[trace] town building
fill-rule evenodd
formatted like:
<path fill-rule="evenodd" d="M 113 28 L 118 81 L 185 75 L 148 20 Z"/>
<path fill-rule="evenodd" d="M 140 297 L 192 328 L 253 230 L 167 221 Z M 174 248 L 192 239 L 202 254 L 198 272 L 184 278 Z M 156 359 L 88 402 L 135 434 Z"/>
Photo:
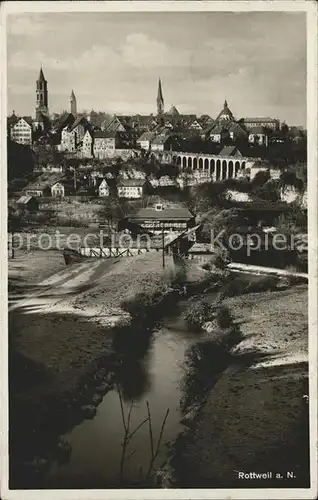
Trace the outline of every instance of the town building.
<path fill-rule="evenodd" d="M 100 197 L 105 197 L 110 195 L 110 189 L 106 179 L 103 179 L 99 185 L 98 188 L 98 193 Z"/>
<path fill-rule="evenodd" d="M 71 195 L 74 191 L 74 184 L 72 180 L 70 179 L 62 179 L 62 180 L 55 182 L 51 187 L 51 193 L 52 197 L 57 198 L 63 198 L 68 195 Z"/>
<path fill-rule="evenodd" d="M 270 118 L 268 117 L 256 117 L 252 118 L 243 118 L 242 122 L 243 122 L 246 128 L 251 129 L 249 128 L 260 127 L 265 127 L 274 131 L 278 131 L 280 128 L 280 124 L 279 120 Z"/>
<path fill-rule="evenodd" d="M 85 117 L 81 116 L 76 119 L 71 125 L 68 125 L 62 129 L 61 138 L 61 142 L 59 146 L 60 151 L 74 152 L 82 145 L 82 141 L 84 136 L 87 129 L 89 129 L 89 124 Z"/>
<path fill-rule="evenodd" d="M 125 132 L 129 131 L 131 127 L 128 123 L 128 121 L 129 117 L 121 116 L 114 115 L 114 116 L 105 120 L 104 121 L 101 126 L 102 131 L 113 132 Z"/>
<path fill-rule="evenodd" d="M 37 198 L 48 196 L 51 194 L 50 187 L 50 181 L 48 180 L 40 179 L 32 183 L 30 183 L 26 188 L 22 189 L 26 196 L 31 196 Z"/>
<path fill-rule="evenodd" d="M 33 196 L 27 195 L 23 195 L 18 199 L 16 203 L 18 208 L 21 210 L 29 212 L 36 212 L 38 209 L 39 204 L 37 199 Z"/>
<path fill-rule="evenodd" d="M 147 231 L 160 234 L 163 230 L 164 233 L 180 233 L 194 226 L 195 226 L 195 216 L 185 207 L 180 206 L 176 207 L 169 207 L 159 203 L 152 207 L 142 208 L 135 214 L 128 216 L 129 223 L 138 224 L 146 233 Z"/>
<path fill-rule="evenodd" d="M 104 159 L 109 157 L 113 157 L 115 155 L 116 145 L 118 145 L 118 135 L 116 131 L 95 131 L 93 138 L 93 155 L 95 158 Z"/>
<path fill-rule="evenodd" d="M 156 152 L 161 152 L 169 150 L 178 150 L 180 145 L 180 139 L 177 134 L 164 132 L 159 135 L 152 141 L 151 146 L 151 151 Z"/>
<path fill-rule="evenodd" d="M 248 140 L 250 144 L 264 146 L 268 146 L 269 133 L 267 128 L 263 127 L 264 126 L 260 126 L 258 127 L 253 127 L 248 130 Z"/>
<path fill-rule="evenodd" d="M 140 148 L 145 150 L 147 151 L 150 149 L 152 141 L 155 139 L 156 135 L 156 133 L 151 131 L 146 131 L 136 140 L 137 144 Z"/>
<path fill-rule="evenodd" d="M 137 199 L 142 197 L 146 192 L 149 187 L 149 182 L 144 179 L 120 179 L 117 185 L 117 193 L 119 198 Z"/>
<path fill-rule="evenodd" d="M 93 156 L 93 135 L 91 131 L 87 129 L 83 138 L 82 145 L 82 156 L 85 158 L 92 158 Z"/>
<path fill-rule="evenodd" d="M 20 144 L 27 145 L 31 146 L 33 141 L 33 136 L 32 117 L 22 117 L 17 119 L 16 123 L 11 127 L 10 132 L 10 136 L 11 140 Z"/>
<path fill-rule="evenodd" d="M 228 122 L 235 121 L 234 115 L 233 114 L 229 108 L 228 105 L 227 101 L 225 99 L 223 108 L 220 112 L 215 120 L 216 123 L 223 122 Z"/>

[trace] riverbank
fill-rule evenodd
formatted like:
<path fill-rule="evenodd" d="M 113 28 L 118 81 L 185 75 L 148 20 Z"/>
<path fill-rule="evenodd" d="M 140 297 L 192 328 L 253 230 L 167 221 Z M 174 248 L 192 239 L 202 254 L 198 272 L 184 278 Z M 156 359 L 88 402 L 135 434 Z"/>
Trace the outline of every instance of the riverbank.
<path fill-rule="evenodd" d="M 238 471 L 245 456 L 252 460 L 260 446 L 255 436 L 259 430 L 261 439 L 268 441 L 271 427 L 278 447 L 277 457 L 282 457 L 282 447 L 286 451 L 305 414 L 302 395 L 306 394 L 307 358 L 307 285 L 300 285 L 279 291 L 272 278 L 241 276 L 224 284 L 221 291 L 222 276 L 216 277 L 216 289 L 208 292 L 211 275 L 192 265 L 175 268 L 169 258 L 163 271 L 160 253 L 146 254 L 134 258 L 103 260 L 69 266 L 48 277 L 55 258 L 57 267 L 61 265 L 57 257 L 45 252 L 49 264 L 37 262 L 32 253 L 23 284 L 15 287 L 11 295 L 13 309 L 10 315 L 10 441 L 11 459 L 10 470 L 12 487 L 45 487 L 51 463 L 66 460 L 71 451 L 69 444 L 59 437 L 85 419 L 93 418 L 100 403 L 123 374 L 121 366 L 127 354 L 136 353 L 136 359 L 143 355 L 152 332 L 150 323 L 156 319 L 152 312 L 158 298 L 169 297 L 162 310 L 165 315 L 173 304 L 174 289 L 184 282 L 193 282 L 188 290 L 199 295 L 190 299 L 193 305 L 203 298 L 212 304 L 228 306 L 244 337 L 230 356 L 223 359 L 214 382 L 214 387 L 186 420 L 192 431 L 179 438 L 173 477 L 178 486 L 215 485 L 227 480 L 227 486 L 236 479 L 223 471 L 235 466 Z M 210 341 L 212 337 L 208 330 L 197 336 L 198 342 Z M 267 292 L 246 293 L 247 284 L 250 290 L 269 288 Z M 283 432 L 288 434 L 283 438 L 287 445 L 282 446 L 279 437 Z M 38 285 L 32 272 L 44 278 Z M 237 446 L 243 435 L 246 448 Z M 129 364 L 135 372 L 135 360 L 129 359 Z M 305 463 L 304 452 L 296 453 Z M 146 308 L 146 317 L 137 316 Z M 290 374 L 295 371 L 299 374 L 293 378 Z M 215 363 L 208 362 L 213 371 Z M 257 415 L 250 421 L 253 412 Z"/>
<path fill-rule="evenodd" d="M 114 349 L 124 343 L 133 349 L 148 336 L 149 323 L 156 319 L 152 316 L 136 321 L 133 316 L 138 311 L 139 299 L 156 297 L 156 302 L 151 300 L 146 303 L 148 315 L 163 298 L 171 299 L 175 289 L 171 286 L 178 274 L 171 258 L 166 258 L 166 266 L 163 270 L 160 253 L 154 252 L 132 258 L 106 259 L 61 268 L 62 255 L 46 252 L 23 254 L 9 263 L 9 286 L 11 283 L 9 324 L 10 338 L 10 468 L 12 484 L 16 487 L 32 487 L 40 485 L 50 463 L 60 453 L 65 454 L 65 443 L 60 443 L 58 437 L 85 418 L 92 418 L 96 413 L 96 408 L 104 396 L 113 386 L 118 356 L 113 356 Z M 188 280 L 199 280 L 199 274 L 204 277 L 209 273 L 196 271 L 188 274 Z M 59 272 L 49 276 L 53 269 Z"/>
<path fill-rule="evenodd" d="M 239 325 L 244 339 L 233 349 L 228 367 L 217 378 L 214 386 L 202 398 L 201 404 L 192 409 L 192 418 L 186 423 L 191 429 L 179 436 L 172 448 L 172 460 L 162 476 L 174 487 L 252 488 L 257 487 L 309 487 L 309 469 L 308 406 L 306 396 L 308 392 L 308 358 L 307 285 L 299 285 L 283 291 L 254 293 L 224 299 L 224 305 L 228 306 Z M 273 472 L 266 479 L 240 478 L 241 474 Z M 293 471 L 293 476 L 286 474 Z M 278 479 L 276 473 L 282 474 Z"/>

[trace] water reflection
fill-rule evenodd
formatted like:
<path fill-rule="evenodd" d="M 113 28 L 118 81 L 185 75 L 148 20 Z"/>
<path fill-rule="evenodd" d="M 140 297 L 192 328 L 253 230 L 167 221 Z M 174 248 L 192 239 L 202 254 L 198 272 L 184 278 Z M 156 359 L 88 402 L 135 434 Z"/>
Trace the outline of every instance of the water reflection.
<path fill-rule="evenodd" d="M 153 340 L 152 332 L 146 328 L 136 325 L 133 330 L 124 330 L 117 333 L 114 337 L 112 347 L 115 353 L 114 374 L 114 382 L 120 389 L 124 401 L 139 400 L 143 397 L 143 395 L 151 389 L 148 361 L 149 357 L 149 351 Z"/>

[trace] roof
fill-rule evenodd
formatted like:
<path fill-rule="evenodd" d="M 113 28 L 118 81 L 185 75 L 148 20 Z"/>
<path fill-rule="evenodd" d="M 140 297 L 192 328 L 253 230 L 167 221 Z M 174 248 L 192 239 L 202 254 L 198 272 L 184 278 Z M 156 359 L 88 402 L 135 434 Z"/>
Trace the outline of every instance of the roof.
<path fill-rule="evenodd" d="M 94 137 L 95 139 L 110 138 L 115 138 L 117 134 L 117 132 L 115 131 L 95 131 L 94 133 Z"/>
<path fill-rule="evenodd" d="M 254 117 L 250 118 L 243 118 L 243 121 L 246 122 L 279 122 L 277 121 L 279 120 L 268 117 L 257 117 L 253 118 Z"/>
<path fill-rule="evenodd" d="M 239 123 L 235 122 L 230 122 L 229 126 L 226 127 L 229 132 L 237 133 L 241 135 L 247 135 L 246 131 L 244 129 Z"/>
<path fill-rule="evenodd" d="M 35 181 L 26 186 L 23 190 L 23 191 L 34 190 L 42 190 L 51 186 L 57 182 L 61 180 L 61 174 L 57 173 L 49 175 L 47 174 L 43 174 L 43 178 L 42 176 L 38 177 Z"/>
<path fill-rule="evenodd" d="M 32 127 L 32 117 L 28 116 L 22 116 L 24 117 L 19 117 L 12 126 L 15 126 L 19 121 L 24 120 L 28 125 Z"/>
<path fill-rule="evenodd" d="M 73 89 L 72 88 L 71 97 L 70 95 L 71 99 L 76 99 L 75 94 Z"/>
<path fill-rule="evenodd" d="M 227 116 L 229 120 L 234 120 L 234 117 L 230 109 L 229 109 L 227 101 L 225 99 L 223 109 L 221 110 L 216 119 L 216 121 L 221 120 L 219 119 L 223 116 L 221 115 L 225 115 Z"/>
<path fill-rule="evenodd" d="M 157 145 L 163 144 L 170 138 L 174 136 L 172 134 L 168 135 L 166 134 L 164 135 L 160 135 L 155 138 L 152 143 L 152 144 Z"/>
<path fill-rule="evenodd" d="M 224 148 L 220 151 L 219 155 L 222 156 L 242 156 L 241 152 L 240 152 L 236 146 L 224 146 Z"/>
<path fill-rule="evenodd" d="M 179 115 L 179 113 L 177 109 L 174 105 L 172 105 L 169 111 L 164 114 L 169 115 L 175 116 L 173 115 Z"/>
<path fill-rule="evenodd" d="M 137 141 L 145 141 L 149 140 L 150 141 L 155 138 L 156 134 L 155 133 L 150 131 L 146 131 L 141 135 Z"/>
<path fill-rule="evenodd" d="M 137 178 L 131 179 L 127 179 L 123 178 L 119 180 L 118 185 L 122 186 L 133 187 L 138 187 L 142 186 L 147 182 L 144 178 L 140 178 L 136 179 Z"/>
<path fill-rule="evenodd" d="M 54 185 L 58 184 L 62 184 L 64 186 L 68 186 L 73 185 L 74 182 L 73 179 L 61 179 L 57 180 L 51 184 L 51 189 Z"/>
<path fill-rule="evenodd" d="M 157 99 L 157 103 L 161 103 L 163 104 L 164 102 L 162 90 L 161 79 L 159 78 L 158 88 Z"/>
<path fill-rule="evenodd" d="M 43 72 L 42 67 L 41 67 L 38 79 L 37 81 L 42 81 L 46 82 L 46 80 L 45 80 Z"/>
<path fill-rule="evenodd" d="M 72 113 L 68 113 L 58 119 L 54 126 L 55 129 L 58 130 L 62 130 L 65 126 L 69 124 L 73 124 L 75 122 L 75 118 Z"/>
<path fill-rule="evenodd" d="M 86 126 L 88 123 L 85 117 L 83 116 L 79 116 L 73 123 L 70 128 L 71 131 L 75 129 L 80 123 L 81 125 L 81 121 L 82 123 L 83 121 Z"/>
<path fill-rule="evenodd" d="M 21 196 L 17 201 L 17 204 L 28 204 L 28 202 L 32 199 L 36 200 L 35 199 L 33 196 L 29 195 L 29 196 L 25 195 Z"/>
<path fill-rule="evenodd" d="M 14 110 L 11 116 L 8 116 L 7 121 L 8 126 L 10 127 L 16 124 L 19 119 L 15 114 Z"/>
<path fill-rule="evenodd" d="M 100 177 L 96 179 L 96 187 L 99 189 L 102 183 L 106 183 L 106 187 L 109 188 L 108 181 L 107 183 L 107 179 L 106 177 L 104 178 L 100 178 Z M 105 187 L 104 185 L 103 187 Z"/>
<path fill-rule="evenodd" d="M 221 134 L 222 131 L 226 130 L 224 126 L 224 125 L 220 124 L 213 125 L 207 129 L 207 134 L 209 130 L 211 134 Z"/>
<path fill-rule="evenodd" d="M 211 245 L 206 243 L 203 243 L 195 242 L 192 246 L 188 251 L 190 253 L 211 253 Z"/>
<path fill-rule="evenodd" d="M 163 210 L 157 210 L 153 207 L 144 208 L 140 209 L 137 213 L 128 217 L 134 219 L 159 219 L 157 218 L 164 219 L 190 219 L 195 216 L 185 207 L 164 207 Z"/>

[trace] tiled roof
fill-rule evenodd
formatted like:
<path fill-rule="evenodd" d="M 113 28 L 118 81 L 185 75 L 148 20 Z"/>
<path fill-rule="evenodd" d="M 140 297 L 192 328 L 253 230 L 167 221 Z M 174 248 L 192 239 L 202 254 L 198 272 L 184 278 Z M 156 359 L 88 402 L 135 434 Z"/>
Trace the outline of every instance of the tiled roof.
<path fill-rule="evenodd" d="M 118 181 L 118 186 L 136 187 L 140 187 L 144 185 L 146 181 L 145 179 L 120 179 L 119 183 Z"/>
<path fill-rule="evenodd" d="M 24 116 L 20 118 L 19 118 L 17 122 L 15 123 L 17 123 L 22 119 L 26 122 L 32 127 L 32 122 L 33 124 L 32 117 L 28 116 Z"/>
<path fill-rule="evenodd" d="M 57 173 L 49 175 L 47 174 L 43 174 L 43 177 L 41 176 L 33 182 L 26 186 L 23 190 L 23 191 L 34 190 L 42 190 L 53 185 L 57 182 L 59 182 L 64 178 L 61 178 L 61 174 Z"/>
<path fill-rule="evenodd" d="M 152 144 L 157 145 L 165 144 L 169 138 L 173 137 L 173 135 L 171 134 L 167 135 L 168 134 L 164 135 L 160 135 L 158 136 L 153 140 Z"/>
<path fill-rule="evenodd" d="M 142 141 L 150 141 L 154 139 L 156 135 L 154 132 L 147 131 L 149 132 L 144 132 L 139 138 L 137 141 L 137 142 Z"/>
<path fill-rule="evenodd" d="M 135 214 L 129 217 L 132 219 L 168 219 L 166 220 L 175 219 L 189 219 L 195 216 L 185 207 L 174 207 L 176 208 L 171 207 L 163 208 L 163 210 L 156 210 L 153 206 L 148 208 L 142 208 Z"/>
<path fill-rule="evenodd" d="M 17 200 L 17 204 L 26 204 L 34 197 L 30 196 L 24 195 L 22 196 Z"/>
<path fill-rule="evenodd" d="M 172 105 L 169 111 L 164 114 L 169 115 L 173 115 L 171 116 L 179 115 L 179 113 L 177 109 L 174 105 Z"/>
<path fill-rule="evenodd" d="M 212 135 L 217 134 L 221 134 L 221 132 L 225 130 L 224 126 L 220 124 L 215 124 L 217 125 L 212 125 L 212 127 L 209 127 L 209 129 Z"/>
<path fill-rule="evenodd" d="M 267 122 L 276 122 L 279 120 L 268 117 L 259 117 L 251 118 L 247 117 L 249 118 L 243 118 L 243 121 L 246 122 Z"/>
<path fill-rule="evenodd" d="M 63 117 L 60 117 L 55 124 L 54 127 L 57 130 L 61 130 L 68 124 L 72 124 L 75 122 L 75 118 L 70 112 Z"/>
<path fill-rule="evenodd" d="M 7 125 L 10 127 L 16 124 L 19 119 L 15 114 L 13 111 L 13 114 L 7 118 Z"/>
<path fill-rule="evenodd" d="M 88 123 L 85 117 L 84 116 L 80 116 L 74 121 L 70 128 L 71 131 L 75 129 L 79 124 L 83 124 L 81 125 L 86 126 Z"/>
<path fill-rule="evenodd" d="M 235 122 L 230 122 L 230 124 L 226 127 L 229 132 L 231 132 L 236 133 L 240 135 L 247 135 L 246 131 L 243 128 L 239 123 Z"/>
<path fill-rule="evenodd" d="M 220 151 L 219 155 L 222 156 L 241 156 L 241 154 L 237 147 L 235 146 L 226 146 Z"/>
<path fill-rule="evenodd" d="M 115 131 L 95 131 L 94 133 L 94 137 L 95 139 L 104 138 L 115 138 L 117 134 L 117 132 Z"/>
<path fill-rule="evenodd" d="M 227 101 L 225 100 L 223 108 L 218 115 L 215 121 L 218 121 L 222 115 L 226 115 L 228 116 L 230 120 L 234 120 L 234 117 L 231 111 L 228 106 Z"/>

